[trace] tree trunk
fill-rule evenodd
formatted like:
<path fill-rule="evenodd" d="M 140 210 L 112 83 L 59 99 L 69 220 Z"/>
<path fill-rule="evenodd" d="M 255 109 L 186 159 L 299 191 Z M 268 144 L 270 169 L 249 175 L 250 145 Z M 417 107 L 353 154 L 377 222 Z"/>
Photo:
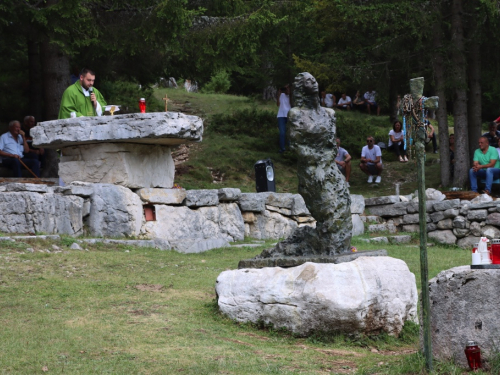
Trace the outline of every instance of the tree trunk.
<path fill-rule="evenodd" d="M 70 69 L 68 57 L 61 51 L 57 45 L 51 43 L 46 38 L 41 44 L 42 69 L 43 73 L 43 86 L 44 102 L 46 110 L 45 115 L 45 120 L 53 120 L 58 118 L 59 107 L 61 98 L 64 91 L 70 84 Z M 46 156 L 45 167 L 42 173 L 42 177 L 58 177 L 58 158 L 55 150 L 47 149 Z"/>
<path fill-rule="evenodd" d="M 465 186 L 468 180 L 468 171 L 470 167 L 468 144 L 467 113 L 467 87 L 466 66 L 463 25 L 462 20 L 463 11 L 462 4 L 462 0 L 453 0 L 451 7 L 451 41 L 452 51 L 451 55 L 452 71 L 452 84 L 454 95 L 453 111 L 455 132 L 455 162 L 454 185 L 460 187 Z"/>
<path fill-rule="evenodd" d="M 43 121 L 42 84 L 40 52 L 39 44 L 36 40 L 36 36 L 32 35 L 36 32 L 33 28 L 27 41 L 28 57 L 29 81 L 29 110 L 27 114 L 34 116 L 37 121 Z"/>
<path fill-rule="evenodd" d="M 473 38 L 469 51 L 469 63 L 468 67 L 469 87 L 468 116 L 468 129 L 469 151 L 469 160 L 472 160 L 474 152 L 477 147 L 478 140 L 481 135 L 482 125 L 481 110 L 482 106 L 481 95 L 481 66 L 480 45 Z"/>
<path fill-rule="evenodd" d="M 439 22 L 434 22 L 433 31 L 433 56 L 432 60 L 436 90 L 436 94 L 439 98 L 439 105 L 436 112 L 436 116 L 438 123 L 439 147 L 440 157 L 441 186 L 446 187 L 450 186 L 450 162 L 449 139 L 445 84 L 446 79 L 445 74 L 444 61 L 443 56 L 445 52 L 443 50 L 443 36 L 441 26 L 442 24 L 440 19 Z M 440 10 L 436 10 L 437 15 Z"/>

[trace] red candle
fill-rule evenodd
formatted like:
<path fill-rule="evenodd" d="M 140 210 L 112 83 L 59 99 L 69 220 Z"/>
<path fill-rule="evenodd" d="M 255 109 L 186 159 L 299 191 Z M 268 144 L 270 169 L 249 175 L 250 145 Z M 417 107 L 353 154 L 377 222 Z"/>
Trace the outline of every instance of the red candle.
<path fill-rule="evenodd" d="M 475 342 L 476 341 L 468 341 L 466 347 L 464 351 L 469 365 L 472 370 L 476 370 L 480 368 L 481 368 L 481 355 L 480 350 L 478 346 Z"/>
<path fill-rule="evenodd" d="M 139 108 L 141 113 L 146 113 L 146 103 L 145 98 L 141 98 L 139 101 Z"/>
<path fill-rule="evenodd" d="M 492 262 L 494 264 L 500 264 L 500 239 L 493 239 L 492 242 L 492 248 L 491 252 Z"/>

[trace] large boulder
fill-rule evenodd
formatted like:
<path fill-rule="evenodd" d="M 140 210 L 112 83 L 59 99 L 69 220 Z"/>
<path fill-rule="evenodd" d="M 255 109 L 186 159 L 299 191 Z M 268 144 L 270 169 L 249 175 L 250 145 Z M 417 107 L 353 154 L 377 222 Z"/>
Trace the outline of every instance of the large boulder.
<path fill-rule="evenodd" d="M 483 359 L 497 352 L 500 345 L 500 317 L 498 310 L 500 303 L 500 272 L 495 269 L 472 270 L 469 266 L 460 266 L 441 272 L 434 278 L 429 281 L 431 311 L 430 312 L 432 349 L 434 358 L 443 361 L 454 361 L 463 367 L 467 366 L 466 358 L 464 354 L 465 343 L 469 340 L 475 340 L 481 349 Z"/>
<path fill-rule="evenodd" d="M 264 322 L 278 328 L 283 327 L 301 336 L 307 336 L 320 331 L 352 333 L 378 333 L 383 331 L 398 336 L 406 320 L 417 321 L 417 305 L 418 297 L 414 276 L 402 260 L 382 257 L 360 257 L 353 261 L 339 264 L 331 264 L 305 263 L 299 267 L 287 268 L 271 267 L 260 269 L 245 269 L 225 271 L 218 276 L 216 286 L 219 309 L 232 319 L 241 322 Z"/>

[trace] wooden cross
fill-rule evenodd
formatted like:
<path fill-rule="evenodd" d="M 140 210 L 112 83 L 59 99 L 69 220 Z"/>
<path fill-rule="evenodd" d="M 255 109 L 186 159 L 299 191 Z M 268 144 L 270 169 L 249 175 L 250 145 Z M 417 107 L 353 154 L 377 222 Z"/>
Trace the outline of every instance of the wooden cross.
<path fill-rule="evenodd" d="M 167 95 L 166 93 L 164 98 L 161 99 L 164 101 L 165 101 L 165 112 L 168 112 L 168 107 L 167 109 L 168 101 L 170 101 L 170 100 L 167 96 Z"/>
<path fill-rule="evenodd" d="M 403 115 L 403 128 L 408 129 L 409 137 L 405 136 L 406 141 L 414 142 L 416 151 L 418 183 L 419 222 L 420 226 L 420 258 L 422 295 L 423 339 L 424 353 L 427 369 L 432 371 L 432 356 L 430 326 L 430 308 L 428 278 L 427 247 L 427 229 L 425 179 L 425 143 L 426 133 L 424 123 L 425 113 L 426 109 L 437 109 L 439 98 L 435 96 L 429 98 L 423 97 L 424 78 L 420 77 L 410 80 L 410 94 L 405 95 L 401 104 Z"/>

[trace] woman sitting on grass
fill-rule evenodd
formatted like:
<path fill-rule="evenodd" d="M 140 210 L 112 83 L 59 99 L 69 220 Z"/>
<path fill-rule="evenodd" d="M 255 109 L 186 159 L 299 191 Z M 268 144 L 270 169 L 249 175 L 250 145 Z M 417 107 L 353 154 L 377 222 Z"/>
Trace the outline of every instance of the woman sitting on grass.
<path fill-rule="evenodd" d="M 389 142 L 388 149 L 394 151 L 399 158 L 399 162 L 408 162 L 408 159 L 406 155 L 406 151 L 404 148 L 404 136 L 402 130 L 402 126 L 400 121 L 396 120 L 393 125 L 393 129 L 389 133 Z"/>

